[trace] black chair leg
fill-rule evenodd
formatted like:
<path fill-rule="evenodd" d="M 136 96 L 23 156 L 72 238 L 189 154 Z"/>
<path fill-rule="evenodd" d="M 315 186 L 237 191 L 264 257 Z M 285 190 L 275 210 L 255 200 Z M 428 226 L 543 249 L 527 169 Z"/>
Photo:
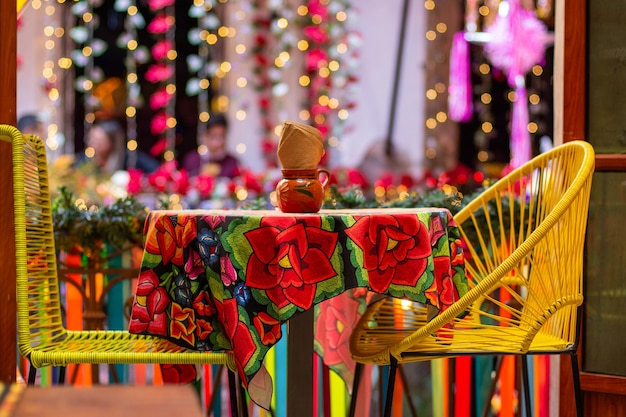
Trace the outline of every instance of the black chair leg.
<path fill-rule="evenodd" d="M 528 367 L 528 359 L 527 355 L 521 355 L 521 364 L 522 370 L 521 368 L 522 380 L 522 388 L 524 392 L 524 396 L 525 414 L 526 417 L 532 417 L 532 412 L 530 394 L 529 374 Z"/>
<path fill-rule="evenodd" d="M 66 368 L 65 366 L 61 366 L 60 368 L 59 366 L 58 384 L 60 385 L 64 385 L 65 381 L 66 372 Z"/>
<path fill-rule="evenodd" d="M 397 359 L 391 355 L 390 360 L 390 365 L 389 376 L 387 384 L 387 390 L 385 404 L 384 417 L 390 417 L 391 415 L 393 399 L 393 395 L 395 386 L 395 381 L 396 373 L 398 365 Z"/>
<path fill-rule="evenodd" d="M 229 384 L 230 403 L 231 411 L 231 417 L 238 417 L 238 407 L 237 392 L 238 392 L 236 380 L 234 372 L 229 370 L 228 374 Z"/>
<path fill-rule="evenodd" d="M 359 385 L 361 377 L 362 369 L 364 365 L 361 363 L 356 363 L 352 391 L 352 395 L 350 403 L 350 407 L 348 416 L 353 417 L 355 416 L 357 401 L 357 397 Z"/>
<path fill-rule="evenodd" d="M 35 384 L 37 369 L 31 363 L 29 367 L 28 380 L 28 385 L 33 385 Z"/>
<path fill-rule="evenodd" d="M 583 417 L 583 399 L 580 382 L 579 370 L 577 356 L 575 349 L 571 354 L 570 352 L 571 363 L 574 385 L 577 417 Z"/>
<path fill-rule="evenodd" d="M 239 382 L 239 401 L 241 405 L 242 417 L 248 417 L 248 411 L 246 397 L 246 391 L 241 382 L 240 380 Z"/>

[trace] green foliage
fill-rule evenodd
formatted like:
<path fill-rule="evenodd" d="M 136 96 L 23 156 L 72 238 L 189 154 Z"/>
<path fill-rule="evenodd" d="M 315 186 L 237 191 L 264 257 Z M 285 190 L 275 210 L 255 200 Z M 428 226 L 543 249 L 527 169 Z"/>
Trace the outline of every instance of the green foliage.
<path fill-rule="evenodd" d="M 325 209 L 347 209 L 384 207 L 389 208 L 406 208 L 435 207 L 446 208 L 454 215 L 476 198 L 492 184 L 486 181 L 484 186 L 476 189 L 468 194 L 462 194 L 454 186 L 446 185 L 440 188 L 428 189 L 422 192 L 414 191 L 396 198 L 383 201 L 379 201 L 373 198 L 367 198 L 359 187 L 340 189 L 334 185 L 330 187 L 324 206 Z M 511 199 L 505 198 L 500 201 L 502 212 L 502 222 L 507 228 L 512 220 L 514 229 L 519 231 L 521 210 L 519 196 Z M 476 211 L 475 216 L 479 225 L 486 225 L 488 221 L 488 216 L 495 234 L 500 234 L 500 223 L 498 219 L 498 210 L 496 200 L 487 201 L 486 212 L 483 206 Z M 471 222 L 467 222 L 462 226 L 470 243 L 479 243 L 478 231 Z M 483 228 L 482 232 L 484 241 L 489 240 L 487 229 Z M 523 218 L 528 222 L 528 214 L 526 213 Z M 513 218 L 512 213 L 516 213 Z"/>
<path fill-rule="evenodd" d="M 135 200 L 132 196 L 116 200 L 113 204 L 100 207 L 92 206 L 88 208 L 84 202 L 75 200 L 72 192 L 65 186 L 59 187 L 60 194 L 54 201 L 52 205 L 52 214 L 56 247 L 60 250 L 69 251 L 78 249 L 86 252 L 87 256 L 93 256 L 102 252 L 102 246 L 105 242 L 119 249 L 131 245 L 141 244 L 143 239 L 143 228 L 148 210 L 143 204 Z"/>
<path fill-rule="evenodd" d="M 328 190 L 328 193 L 324 203 L 324 208 L 329 209 L 350 209 L 361 208 L 380 207 L 379 203 L 374 200 L 368 200 L 361 189 L 357 186 L 345 189 L 341 189 L 336 185 L 331 185 Z"/>
<path fill-rule="evenodd" d="M 374 198 L 368 198 L 359 187 L 353 187 L 345 189 L 339 189 L 336 185 L 332 185 L 329 189 L 327 197 L 323 208 L 333 209 L 381 208 L 379 207 L 393 208 L 441 207 L 449 209 L 454 215 L 474 197 L 480 193 L 483 189 L 478 190 L 468 196 L 464 196 L 454 187 L 450 186 L 434 189 L 429 189 L 421 193 L 414 191 L 408 194 L 404 194 L 397 198 L 381 201 Z"/>

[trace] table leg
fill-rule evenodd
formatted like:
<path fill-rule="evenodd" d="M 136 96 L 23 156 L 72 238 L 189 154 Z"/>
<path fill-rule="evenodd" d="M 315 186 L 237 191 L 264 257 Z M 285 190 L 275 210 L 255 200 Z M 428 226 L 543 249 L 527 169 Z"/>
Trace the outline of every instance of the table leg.
<path fill-rule="evenodd" d="M 287 417 L 304 416 L 312 416 L 313 404 L 313 334 L 314 310 L 310 309 L 289 320 L 288 328 L 287 351 L 288 356 L 287 369 Z"/>

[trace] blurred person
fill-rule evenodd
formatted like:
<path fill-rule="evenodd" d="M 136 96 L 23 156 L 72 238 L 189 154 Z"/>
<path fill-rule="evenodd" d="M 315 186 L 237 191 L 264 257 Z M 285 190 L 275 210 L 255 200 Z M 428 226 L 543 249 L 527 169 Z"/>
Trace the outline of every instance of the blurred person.
<path fill-rule="evenodd" d="M 125 132 L 117 121 L 113 120 L 102 120 L 94 123 L 89 130 L 85 138 L 86 152 L 81 159 L 79 157 L 79 162 L 93 161 L 101 173 L 108 174 L 112 174 L 117 171 L 132 168 L 148 173 L 155 171 L 160 165 L 158 161 L 147 154 L 139 150 L 131 151 L 127 149 Z M 86 157 L 90 147 L 93 153 L 93 157 Z M 135 159 L 133 164 L 131 159 Z"/>
<path fill-rule="evenodd" d="M 214 114 L 208 120 L 205 131 L 198 137 L 198 149 L 185 155 L 183 162 L 183 168 L 188 172 L 189 176 L 195 176 L 199 174 L 205 174 L 217 177 L 225 177 L 232 178 L 241 175 L 239 160 L 228 152 L 227 147 L 227 140 L 228 122 L 226 118 L 223 114 Z"/>
<path fill-rule="evenodd" d="M 16 126 L 19 131 L 23 134 L 32 134 L 37 136 L 43 139 L 43 126 L 40 119 L 36 114 L 29 113 L 23 115 L 19 118 Z"/>

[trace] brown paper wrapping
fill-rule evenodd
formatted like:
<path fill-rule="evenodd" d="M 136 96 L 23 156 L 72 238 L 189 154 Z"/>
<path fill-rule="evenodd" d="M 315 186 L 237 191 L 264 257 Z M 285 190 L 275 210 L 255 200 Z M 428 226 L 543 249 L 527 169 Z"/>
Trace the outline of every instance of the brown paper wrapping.
<path fill-rule="evenodd" d="M 322 137 L 319 130 L 311 126 L 294 122 L 284 121 L 277 151 L 278 158 L 283 169 L 316 169 L 324 153 L 324 149 Z"/>

